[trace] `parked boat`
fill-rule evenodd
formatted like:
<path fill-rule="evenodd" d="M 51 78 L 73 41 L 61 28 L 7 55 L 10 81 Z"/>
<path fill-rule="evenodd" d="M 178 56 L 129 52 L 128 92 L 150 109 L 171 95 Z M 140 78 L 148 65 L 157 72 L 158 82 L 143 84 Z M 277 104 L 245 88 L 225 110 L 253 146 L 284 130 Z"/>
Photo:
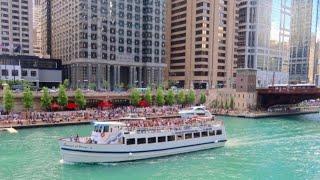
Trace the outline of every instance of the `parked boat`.
<path fill-rule="evenodd" d="M 179 115 L 183 118 L 191 118 L 197 116 L 213 117 L 213 115 L 207 110 L 206 110 L 205 106 L 192 106 L 194 107 L 190 107 L 190 108 L 179 111 Z"/>
<path fill-rule="evenodd" d="M 164 156 L 191 152 L 225 146 L 226 139 L 226 134 L 224 125 L 222 121 L 214 120 L 211 118 L 192 118 L 188 119 L 178 118 L 176 119 L 163 119 L 142 121 L 112 122 L 95 122 L 93 131 L 90 137 L 73 137 L 63 138 L 59 140 L 60 149 L 63 161 L 73 163 L 88 163 L 117 162 L 130 161 Z"/>

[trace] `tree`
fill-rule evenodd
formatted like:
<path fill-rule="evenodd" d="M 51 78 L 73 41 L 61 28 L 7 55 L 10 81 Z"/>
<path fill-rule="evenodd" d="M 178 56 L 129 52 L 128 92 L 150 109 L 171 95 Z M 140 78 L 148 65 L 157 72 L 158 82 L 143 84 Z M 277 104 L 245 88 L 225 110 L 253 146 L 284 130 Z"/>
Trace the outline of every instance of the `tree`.
<path fill-rule="evenodd" d="M 185 104 L 185 94 L 183 90 L 180 90 L 176 97 L 178 99 L 176 99 L 178 104 L 183 105 Z"/>
<path fill-rule="evenodd" d="M 109 82 L 105 80 L 104 79 L 103 84 L 104 89 L 108 90 L 109 88 Z"/>
<path fill-rule="evenodd" d="M 145 100 L 147 101 L 149 105 L 152 105 L 152 93 L 150 88 L 147 88 L 147 90 L 145 94 Z"/>
<path fill-rule="evenodd" d="M 84 108 L 86 104 L 86 100 L 83 93 L 80 89 L 77 89 L 75 93 L 75 102 L 80 109 L 83 109 Z"/>
<path fill-rule="evenodd" d="M 166 103 L 171 106 L 175 103 L 175 99 L 173 90 L 171 89 L 169 89 L 166 97 Z"/>
<path fill-rule="evenodd" d="M 47 110 L 47 108 L 48 110 L 50 106 L 52 101 L 52 97 L 50 95 L 47 87 L 44 87 L 43 89 L 43 93 L 41 97 L 40 102 L 42 108 Z"/>
<path fill-rule="evenodd" d="M 229 109 L 228 99 L 227 101 L 226 99 L 224 107 L 225 109 Z"/>
<path fill-rule="evenodd" d="M 96 90 L 96 84 L 94 83 L 89 83 L 88 88 L 91 90 Z"/>
<path fill-rule="evenodd" d="M 206 100 L 206 95 L 204 91 L 202 91 L 200 95 L 200 104 L 205 104 Z"/>
<path fill-rule="evenodd" d="M 3 102 L 5 111 L 8 113 L 10 113 L 14 106 L 14 99 L 13 94 L 9 86 L 8 85 L 4 87 Z"/>
<path fill-rule="evenodd" d="M 67 105 L 68 101 L 68 97 L 66 93 L 66 91 L 64 85 L 60 85 L 58 91 L 58 95 L 57 100 L 59 105 L 64 107 L 65 106 Z"/>
<path fill-rule="evenodd" d="M 187 103 L 191 105 L 194 104 L 196 98 L 194 90 L 189 90 L 187 94 L 186 101 Z"/>
<path fill-rule="evenodd" d="M 130 96 L 131 103 L 132 105 L 137 106 L 141 100 L 141 97 L 139 91 L 137 89 L 133 89 Z"/>
<path fill-rule="evenodd" d="M 23 93 L 23 97 L 22 99 L 24 108 L 28 109 L 26 110 L 29 111 L 33 106 L 33 99 L 34 99 L 32 91 L 31 91 L 29 86 L 25 86 L 27 87 L 24 87 Z"/>
<path fill-rule="evenodd" d="M 156 100 L 158 106 L 163 106 L 165 102 L 163 89 L 164 88 L 160 87 L 157 89 Z"/>
<path fill-rule="evenodd" d="M 70 87 L 69 86 L 69 79 L 65 79 L 63 82 L 63 86 L 66 88 Z"/>
<path fill-rule="evenodd" d="M 234 99 L 235 98 L 231 97 L 230 102 L 230 109 L 233 110 L 235 105 Z"/>

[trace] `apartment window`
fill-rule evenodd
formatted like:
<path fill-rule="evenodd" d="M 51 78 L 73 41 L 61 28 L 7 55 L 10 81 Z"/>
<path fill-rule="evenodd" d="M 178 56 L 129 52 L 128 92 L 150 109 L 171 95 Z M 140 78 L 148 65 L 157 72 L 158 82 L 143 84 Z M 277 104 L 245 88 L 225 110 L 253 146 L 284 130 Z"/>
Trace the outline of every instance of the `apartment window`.
<path fill-rule="evenodd" d="M 31 71 L 31 75 L 32 77 L 36 77 L 37 76 L 37 72 L 35 71 Z"/>
<path fill-rule="evenodd" d="M 6 69 L 2 69 L 1 73 L 2 75 L 3 76 L 8 76 L 8 70 Z"/>
<path fill-rule="evenodd" d="M 12 72 L 12 76 L 19 76 L 19 71 L 17 70 L 12 70 L 11 74 Z"/>
<path fill-rule="evenodd" d="M 28 71 L 26 70 L 22 70 L 22 76 L 28 76 Z"/>

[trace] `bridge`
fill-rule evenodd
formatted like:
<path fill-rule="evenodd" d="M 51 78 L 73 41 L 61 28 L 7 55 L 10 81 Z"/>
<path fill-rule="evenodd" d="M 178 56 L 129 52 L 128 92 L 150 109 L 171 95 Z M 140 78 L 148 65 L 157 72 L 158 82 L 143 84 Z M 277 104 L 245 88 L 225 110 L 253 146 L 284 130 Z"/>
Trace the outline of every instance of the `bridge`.
<path fill-rule="evenodd" d="M 298 85 L 280 85 L 270 86 L 269 88 L 257 89 L 257 104 L 258 108 L 261 108 L 266 109 L 272 106 L 276 105 L 280 105 L 296 104 L 301 102 L 305 100 L 316 99 L 320 98 L 320 88 L 318 88 L 314 85 L 308 84 L 300 84 L 302 85 L 296 84 Z"/>

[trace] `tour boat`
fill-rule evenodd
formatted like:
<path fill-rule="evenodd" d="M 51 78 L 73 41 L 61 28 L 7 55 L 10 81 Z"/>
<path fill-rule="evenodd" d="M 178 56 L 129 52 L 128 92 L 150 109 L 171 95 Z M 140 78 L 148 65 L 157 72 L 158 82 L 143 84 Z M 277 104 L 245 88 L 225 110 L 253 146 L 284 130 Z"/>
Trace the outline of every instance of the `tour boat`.
<path fill-rule="evenodd" d="M 202 118 L 195 118 L 185 119 L 181 118 L 173 119 L 163 119 L 139 121 L 115 122 L 117 121 L 107 122 L 94 122 L 94 129 L 90 137 L 75 137 L 63 138 L 59 140 L 60 149 L 63 161 L 71 163 L 98 163 L 121 162 L 138 160 L 159 157 L 215 148 L 224 146 L 226 139 L 226 134 L 223 122 L 209 118 L 200 117 Z"/>
<path fill-rule="evenodd" d="M 129 113 L 131 114 L 127 114 L 129 115 L 125 117 L 122 117 L 118 120 L 123 121 L 127 121 L 130 120 L 128 121 L 133 120 L 146 120 L 146 118 L 144 117 L 139 117 L 138 114 L 133 113 Z"/>
<path fill-rule="evenodd" d="M 179 115 L 183 118 L 191 118 L 197 116 L 213 117 L 213 115 L 207 110 L 206 110 L 205 106 L 192 106 L 194 107 L 190 107 L 190 108 L 179 111 Z"/>

